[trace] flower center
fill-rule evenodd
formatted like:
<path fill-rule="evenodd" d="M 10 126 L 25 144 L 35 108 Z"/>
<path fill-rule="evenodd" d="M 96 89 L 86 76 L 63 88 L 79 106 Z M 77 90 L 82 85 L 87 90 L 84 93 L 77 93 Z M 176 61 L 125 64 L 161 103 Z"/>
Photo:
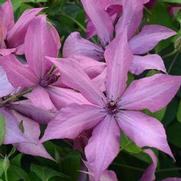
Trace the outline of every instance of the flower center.
<path fill-rule="evenodd" d="M 108 102 L 108 103 L 106 108 L 109 114 L 116 114 L 118 111 L 119 110 L 116 102 L 115 101 L 112 101 Z"/>
<path fill-rule="evenodd" d="M 55 74 L 48 74 L 45 76 L 44 77 L 40 82 L 40 84 L 39 82 L 40 86 L 44 87 L 48 87 L 47 86 L 54 83 L 58 80 L 59 76 Z"/>

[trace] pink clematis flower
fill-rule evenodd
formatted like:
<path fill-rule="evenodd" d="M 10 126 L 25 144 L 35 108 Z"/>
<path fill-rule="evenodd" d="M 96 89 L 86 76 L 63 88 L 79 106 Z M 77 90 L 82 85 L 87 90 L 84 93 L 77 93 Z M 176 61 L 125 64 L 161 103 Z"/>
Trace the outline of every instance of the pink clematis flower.
<path fill-rule="evenodd" d="M 5 104 L 1 104 L 3 100 L 5 100 L 6 95 L 7 96 L 11 96 L 15 91 L 13 87 L 8 80 L 5 72 L 1 67 L 0 70 L 0 88 L 1 90 L 3 87 L 3 92 L 0 90 L 0 114 L 5 120 L 5 135 L 4 139 L 3 144 L 14 144 L 14 145 L 17 149 L 23 153 L 38 156 L 44 157 L 49 159 L 53 159 L 47 152 L 44 147 L 39 141 L 40 131 L 39 125 L 32 120 L 28 118 L 21 115 L 10 108 L 10 103 Z M 23 129 L 22 131 L 20 128 L 20 124 L 22 125 Z"/>
<path fill-rule="evenodd" d="M 106 42 L 108 43 L 112 42 L 114 30 L 118 36 L 120 30 L 121 32 L 125 27 L 128 23 L 129 25 L 128 29 L 129 33 L 129 45 L 134 55 L 135 55 L 130 68 L 131 73 L 138 75 L 144 71 L 144 70 L 153 69 L 159 70 L 163 72 L 167 72 L 162 59 L 159 55 L 155 54 L 151 54 L 145 55 L 147 53 L 155 47 L 160 41 L 169 38 L 177 33 L 166 27 L 159 25 L 145 25 L 139 33 L 135 34 L 141 22 L 143 10 L 143 3 L 140 1 L 123 1 L 122 5 L 123 7 L 123 11 L 122 15 L 116 25 L 116 29 L 108 28 L 110 23 L 112 19 L 102 6 L 99 8 L 99 2 L 92 0 L 88 1 L 86 0 L 82 0 L 84 8 L 90 19 L 93 23 L 97 33 L 96 33 L 100 39 L 107 40 Z M 95 44 L 90 41 L 80 37 L 80 34 L 77 32 L 73 32 L 66 40 L 64 44 L 63 51 L 63 55 L 65 58 L 77 55 L 81 55 L 89 57 L 100 61 L 104 60 L 104 48 Z M 93 10 L 95 9 L 98 8 L 100 9 L 96 11 L 96 17 Z M 105 36 L 109 34 L 105 32 L 109 32 L 110 36 Z M 119 2 L 116 6 L 120 6 Z M 138 17 L 138 20 L 133 18 Z M 104 6 L 104 3 L 100 4 Z M 105 44 L 102 45 L 105 47 Z"/>
<path fill-rule="evenodd" d="M 9 80 L 15 88 L 21 87 L 21 89 L 32 88 L 32 92 L 26 95 L 29 100 L 20 101 L 11 105 L 13 108 L 37 121 L 42 123 L 46 123 L 52 119 L 56 113 L 57 110 L 66 105 L 74 102 L 79 104 L 83 103 L 88 102 L 81 94 L 67 88 L 62 88 L 61 84 L 61 80 L 59 81 L 60 74 L 56 69 L 52 67 L 52 63 L 48 62 L 45 58 L 45 56 L 57 57 L 59 49 L 61 45 L 60 40 L 58 33 L 52 25 L 46 21 L 46 16 L 40 15 L 34 19 L 30 24 L 27 31 L 25 38 L 24 46 L 25 50 L 25 57 L 27 62 L 21 63 L 14 55 L 10 55 L 6 56 L 0 58 L 0 64 L 6 72 Z"/>
<path fill-rule="evenodd" d="M 10 54 L 14 52 L 17 54 L 22 54 L 24 53 L 24 49 L 23 47 L 25 35 L 30 22 L 38 15 L 43 8 L 35 8 L 28 10 L 25 11 L 21 16 L 15 24 L 14 20 L 13 7 L 12 8 L 11 0 L 6 0 L 5 3 L 0 6 L 0 55 L 4 55 L 3 56 Z"/>
<path fill-rule="evenodd" d="M 77 63 L 66 60 L 57 61 L 57 59 L 51 58 L 48 59 L 57 66 L 61 73 L 62 80 L 65 84 L 74 89 L 81 92 L 92 104 L 92 105 L 83 104 L 85 105 L 72 104 L 62 109 L 54 119 L 49 124 L 42 139 L 42 142 L 52 139 L 58 139 L 62 138 L 73 139 L 77 137 L 82 131 L 94 128 L 92 134 L 86 147 L 85 148 L 85 153 L 87 161 L 87 165 L 90 173 L 94 175 L 94 180 L 98 181 L 103 173 L 108 167 L 117 155 L 119 151 L 121 133 L 123 132 L 139 146 L 143 147 L 147 146 L 156 148 L 164 152 L 173 157 L 172 153 L 167 142 L 164 127 L 158 120 L 141 112 L 141 110 L 147 109 L 153 112 L 159 110 L 168 104 L 177 92 L 181 84 L 181 77 L 159 74 L 138 80 L 133 81 L 131 85 L 126 89 L 127 74 L 133 57 L 128 46 L 127 39 L 127 32 L 125 31 L 115 39 L 108 46 L 105 51 L 105 57 L 107 64 L 106 92 L 101 92 L 93 83 Z"/>

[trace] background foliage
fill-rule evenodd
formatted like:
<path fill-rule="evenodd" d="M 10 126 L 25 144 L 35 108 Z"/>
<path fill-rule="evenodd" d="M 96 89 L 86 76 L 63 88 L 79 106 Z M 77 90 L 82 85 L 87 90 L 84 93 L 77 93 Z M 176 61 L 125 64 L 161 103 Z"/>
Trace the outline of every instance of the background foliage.
<path fill-rule="evenodd" d="M 51 161 L 41 158 L 24 155 L 18 152 L 11 146 L 0 146 L 0 181 L 17 181 L 21 180 L 28 181 L 77 181 L 80 174 L 82 157 L 80 152 L 72 149 L 72 143 L 69 141 L 54 141 L 46 143 L 46 147 L 50 154 L 56 158 L 56 162 Z M 17 19 L 24 10 L 33 7 L 46 7 L 44 11 L 48 15 L 48 19 L 53 23 L 59 32 L 63 44 L 64 41 L 71 31 L 78 31 L 85 37 L 85 16 L 79 0 L 12 0 L 14 8 L 15 16 Z M 143 24 L 160 24 L 171 28 L 177 31 L 177 36 L 162 42 L 153 50 L 162 56 L 166 65 L 168 72 L 173 75 L 181 75 L 181 11 L 174 16 L 170 16 L 168 9 L 170 5 L 176 5 L 173 3 L 181 3 L 181 0 L 157 0 L 155 4 L 152 8 L 145 8 Z M 159 119 L 164 125 L 166 129 L 169 143 L 177 161 L 173 162 L 171 158 L 160 152 L 156 152 L 159 159 L 159 164 L 156 173 L 158 180 L 160 180 L 169 176 L 181 177 L 181 90 L 169 105 L 164 109 L 152 115 Z M 123 181 L 133 181 L 138 180 L 151 161 L 148 156 L 143 153 L 141 149 L 135 146 L 127 137 L 123 137 L 121 143 L 121 152 L 110 167 L 115 171 L 119 179 Z M 0 117 L 0 135 L 3 131 L 3 121 Z M 154 70 L 143 73 L 149 75 L 154 74 Z M 145 110 L 148 114 L 152 114 L 146 110 Z M 132 80 L 137 77 L 131 77 Z M 1 4 L 4 0 L 0 0 Z M 0 144 L 2 142 L 0 138 Z"/>

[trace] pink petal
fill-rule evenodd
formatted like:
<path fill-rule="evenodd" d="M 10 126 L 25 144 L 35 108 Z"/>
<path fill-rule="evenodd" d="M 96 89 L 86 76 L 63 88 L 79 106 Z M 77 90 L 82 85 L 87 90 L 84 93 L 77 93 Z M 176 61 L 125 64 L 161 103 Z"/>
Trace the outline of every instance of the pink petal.
<path fill-rule="evenodd" d="M 145 147 L 145 146 L 149 147 L 153 147 L 166 153 L 172 157 L 174 158 L 167 142 L 166 134 L 163 126 L 159 121 L 154 118 L 147 115 L 141 112 L 133 111 L 121 111 L 117 116 L 118 123 L 123 132 L 140 147 Z"/>
<path fill-rule="evenodd" d="M 19 60 L 18 61 L 14 55 L 7 55 L 9 56 L 0 57 L 0 66 L 2 66 L 5 71 L 7 75 L 8 79 L 15 88 L 22 87 L 20 88 L 31 87 L 37 84 L 38 80 L 36 77 L 26 64 L 22 64 Z"/>
<path fill-rule="evenodd" d="M 50 97 L 52 101 L 56 107 L 58 109 L 59 109 L 66 106 L 74 103 L 77 104 L 90 104 L 81 94 L 71 89 L 66 88 L 62 88 L 53 86 L 49 88 L 48 87 L 48 92 Z"/>
<path fill-rule="evenodd" d="M 92 80 L 92 81 L 97 88 L 102 92 L 105 92 L 106 88 L 105 84 L 106 85 L 107 68 L 105 68 L 103 72 L 99 75 L 93 79 Z"/>
<path fill-rule="evenodd" d="M 14 89 L 12 85 L 10 83 L 7 78 L 7 76 L 5 72 L 2 68 L 1 66 L 0 69 L 0 97 L 6 96 L 7 95 L 11 93 Z"/>
<path fill-rule="evenodd" d="M 87 164 L 90 174 L 94 176 L 93 177 L 95 181 L 99 181 L 101 176 L 103 173 L 108 167 L 117 155 L 119 152 L 119 147 L 120 131 L 118 126 L 116 122 L 112 116 L 108 115 L 104 120 L 99 123 L 93 131 L 92 136 L 89 140 L 88 144 L 85 148 L 85 152 L 87 160 Z"/>
<path fill-rule="evenodd" d="M 71 61 L 71 59 L 61 59 L 61 61 L 59 63 L 57 59 L 51 58 L 49 57 L 48 59 L 57 66 L 57 67 L 60 71 L 61 75 L 61 79 L 63 83 L 70 87 L 79 91 L 84 95 L 87 100 L 94 104 L 100 105 L 104 105 L 103 104 L 104 95 L 97 89 L 95 87 L 88 76 L 80 67 L 75 61 Z"/>
<path fill-rule="evenodd" d="M 56 110 L 56 109 L 52 102 L 46 89 L 43 88 L 39 86 L 35 88 L 34 88 L 31 93 L 27 94 L 26 97 L 31 101 L 32 105 L 37 106 L 35 107 L 39 107 L 50 112 L 55 112 Z"/>
<path fill-rule="evenodd" d="M 7 33 L 7 29 L 1 21 L 0 22 L 0 48 L 6 48 L 6 46 L 5 41 Z"/>
<path fill-rule="evenodd" d="M 103 72 L 106 66 L 107 65 L 103 62 L 100 62 L 94 59 L 88 57 L 75 55 L 75 56 L 72 57 L 74 62 L 75 60 L 89 76 L 91 79 L 94 78 Z"/>
<path fill-rule="evenodd" d="M 23 153 L 32 155 L 37 156 L 39 156 L 50 159 L 53 159 L 48 153 L 45 149 L 43 145 L 39 142 L 40 130 L 39 124 L 30 119 L 15 112 L 14 111 L 14 115 L 17 119 L 19 123 L 23 125 L 24 136 L 27 138 L 27 142 L 25 143 L 19 143 L 15 144 L 16 149 Z"/>
<path fill-rule="evenodd" d="M 61 47 L 60 37 L 58 32 L 54 26 L 50 23 L 48 21 L 49 25 L 49 29 L 51 32 L 52 36 L 54 40 L 54 44 L 55 43 L 57 47 L 57 51 L 59 51 L 59 50 Z M 56 53 L 58 54 L 59 52 Z"/>
<path fill-rule="evenodd" d="M 63 57 L 70 57 L 74 55 L 81 55 L 86 56 L 92 58 L 96 60 L 102 60 L 103 58 L 103 49 L 99 46 L 85 39 L 80 36 L 80 33 L 76 32 L 72 32 L 65 41 L 63 48 Z"/>
<path fill-rule="evenodd" d="M 110 100 L 115 100 L 120 97 L 126 87 L 127 76 L 128 72 L 132 59 L 133 58 L 128 46 L 127 40 L 126 29 L 125 31 L 115 38 L 107 47 L 105 51 L 105 57 L 107 64 L 107 80 L 106 84 L 107 90 L 107 96 L 108 96 Z"/>
<path fill-rule="evenodd" d="M 15 110 L 28 117 L 34 120 L 39 123 L 44 124 L 46 124 L 55 117 L 56 113 L 55 111 L 47 111 L 47 109 L 44 109 L 40 107 L 36 107 L 38 106 L 32 104 L 32 102 L 28 100 L 23 100 L 25 101 L 19 101 L 12 104 L 11 103 L 11 107 Z"/>
<path fill-rule="evenodd" d="M 52 29 L 50 29 L 50 25 L 47 23 L 46 18 L 45 16 L 38 16 L 30 23 L 25 39 L 25 45 L 24 43 L 25 50 L 25 54 L 27 61 L 31 68 L 37 76 L 37 77 L 42 78 L 49 69 L 51 65 L 45 58 L 45 56 L 57 57 L 58 53 L 58 46 L 52 33 Z"/>
<path fill-rule="evenodd" d="M 60 110 L 59 114 L 50 122 L 49 123 L 42 139 L 43 142 L 48 140 L 65 138 L 72 139 L 76 138 L 83 131 L 89 129 L 96 125 L 100 120 L 104 118 L 105 114 L 100 108 L 96 106 L 86 105 L 81 105 L 73 104 L 69 106 Z"/>
<path fill-rule="evenodd" d="M 101 175 L 100 181 L 118 181 L 118 180 L 115 173 L 113 171 L 107 170 L 105 171 L 104 172 L 102 176 Z"/>
<path fill-rule="evenodd" d="M 145 25 L 140 33 L 135 36 L 130 40 L 129 44 L 134 54 L 144 54 L 148 52 L 154 48 L 161 40 L 164 40 L 176 34 L 176 32 L 166 27 L 159 25 Z"/>
<path fill-rule="evenodd" d="M 30 22 L 35 18 L 35 16 L 44 8 L 34 8 L 32 9 L 26 10 L 21 16 L 16 23 L 8 33 L 7 39 L 8 43 L 8 46 L 12 48 L 14 48 L 24 43 L 24 40 L 26 32 Z"/>
<path fill-rule="evenodd" d="M 134 56 L 133 61 L 130 67 L 131 74 L 132 73 L 138 75 L 142 73 L 146 70 L 153 69 L 161 71 L 166 73 L 166 69 L 164 63 L 162 59 L 159 55 L 155 54 L 150 54 L 152 55 L 140 56 Z"/>
<path fill-rule="evenodd" d="M 9 55 L 17 51 L 16 50 L 15 48 L 8 49 L 2 48 L 4 49 L 0 49 L 0 55 L 5 56 Z"/>
<path fill-rule="evenodd" d="M 168 104 L 176 94 L 181 84 L 181 77 L 179 76 L 174 76 L 162 74 L 156 74 L 156 75 L 138 80 L 133 81 L 131 84 L 124 93 L 119 103 L 121 109 L 122 108 L 132 110 L 140 110 L 147 109 L 153 112 L 157 111 L 167 106 Z"/>
<path fill-rule="evenodd" d="M 97 33 L 100 38 L 103 45 L 105 45 L 110 42 L 113 36 L 113 26 L 112 21 L 107 12 L 104 11 L 100 6 L 98 1 L 96 0 L 81 0 L 82 3 L 85 11 L 88 16 L 91 20 L 95 28 Z"/>
<path fill-rule="evenodd" d="M 14 25 L 14 16 L 13 9 L 12 5 L 11 0 L 6 0 L 5 3 L 0 6 L 0 20 L 5 26 L 8 30 Z"/>
<path fill-rule="evenodd" d="M 4 144 L 12 144 L 16 143 L 25 142 L 26 140 L 24 136 L 23 135 L 23 134 L 19 128 L 19 125 L 16 119 L 13 115 L 11 111 L 9 110 L 0 108 L 0 114 L 4 117 L 5 121 L 5 127 L 6 125 L 5 132 Z"/>
<path fill-rule="evenodd" d="M 123 14 L 118 21 L 117 25 L 116 26 L 116 35 L 118 35 L 126 28 L 124 27 L 128 27 L 128 38 L 130 39 L 134 34 L 137 30 L 141 22 L 143 15 L 143 2 L 139 1 L 127 0 L 123 0 L 122 5 L 123 3 Z"/>
<path fill-rule="evenodd" d="M 146 153 L 150 156 L 152 160 L 152 164 L 148 167 L 142 176 L 140 180 L 141 181 L 151 181 L 155 180 L 155 173 L 157 165 L 158 160 L 157 159 L 156 155 L 154 153 L 151 149 L 146 149 L 145 152 Z"/>

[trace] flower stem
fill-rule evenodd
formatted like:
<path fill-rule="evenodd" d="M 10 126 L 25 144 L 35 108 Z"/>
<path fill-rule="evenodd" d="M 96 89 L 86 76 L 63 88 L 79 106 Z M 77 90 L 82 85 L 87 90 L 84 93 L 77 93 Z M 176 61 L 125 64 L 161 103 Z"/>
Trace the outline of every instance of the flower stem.
<path fill-rule="evenodd" d="M 61 15 L 69 19 L 79 26 L 82 31 L 86 32 L 86 28 L 80 23 L 75 19 L 68 15 L 63 12 L 61 12 Z"/>

